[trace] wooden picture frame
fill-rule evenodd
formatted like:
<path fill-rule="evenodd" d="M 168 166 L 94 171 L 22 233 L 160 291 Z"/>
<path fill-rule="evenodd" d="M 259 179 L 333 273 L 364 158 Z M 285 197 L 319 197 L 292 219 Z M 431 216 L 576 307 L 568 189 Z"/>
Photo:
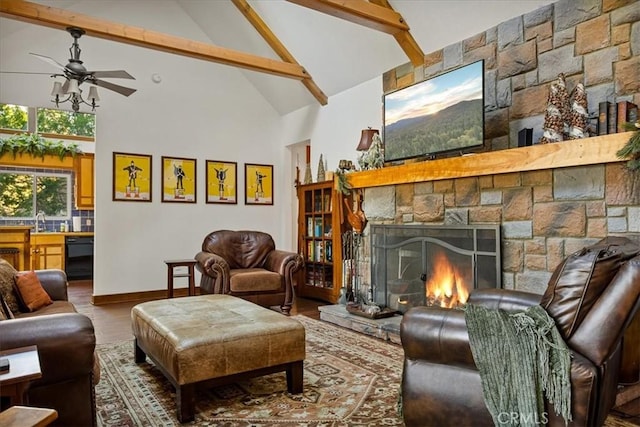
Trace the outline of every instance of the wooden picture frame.
<path fill-rule="evenodd" d="M 188 158 L 161 156 L 161 180 L 162 184 L 161 191 L 161 202 L 190 203 L 197 203 L 197 159 Z"/>
<path fill-rule="evenodd" d="M 116 152 L 113 152 L 112 180 L 113 182 L 112 201 L 119 201 L 152 202 L 152 155 Z"/>
<path fill-rule="evenodd" d="M 205 199 L 206 203 L 219 204 L 237 204 L 237 163 L 235 162 L 212 160 L 206 160 L 206 190 Z"/>
<path fill-rule="evenodd" d="M 257 164 L 251 164 L 247 163 L 245 166 L 245 205 L 273 205 L 273 165 Z"/>

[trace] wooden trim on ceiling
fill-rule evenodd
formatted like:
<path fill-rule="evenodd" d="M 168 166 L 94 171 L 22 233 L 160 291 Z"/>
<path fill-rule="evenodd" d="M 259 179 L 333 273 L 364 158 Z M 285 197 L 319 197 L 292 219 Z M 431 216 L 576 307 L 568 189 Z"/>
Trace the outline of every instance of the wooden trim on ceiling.
<path fill-rule="evenodd" d="M 409 28 L 401 15 L 392 9 L 377 5 L 364 0 L 287 0 L 290 2 L 355 23 L 380 31 L 390 34 L 394 34 L 400 31 L 408 31 Z"/>
<path fill-rule="evenodd" d="M 283 61 L 294 64 L 299 64 L 293 56 L 284 45 L 271 30 L 268 26 L 246 0 L 231 0 L 233 3 L 253 26 L 274 51 Z M 309 74 L 309 78 L 301 81 L 309 91 L 318 101 L 322 105 L 327 105 L 329 99 L 317 85 Z"/>
<path fill-rule="evenodd" d="M 95 37 L 203 60 L 294 79 L 306 80 L 311 78 L 303 67 L 298 64 L 280 61 L 200 42 L 141 28 L 113 22 L 66 10 L 46 6 L 21 0 L 1 0 L 0 5 L 0 15 L 7 18 L 63 30 L 70 26 L 76 26 L 85 30 L 87 35 Z"/>
<path fill-rule="evenodd" d="M 419 46 L 409 31 L 409 27 L 403 17 L 393 9 L 387 0 L 373 0 L 369 1 L 363 0 L 287 0 L 290 2 L 358 24 L 393 35 L 414 66 L 424 65 L 424 54 Z"/>
<path fill-rule="evenodd" d="M 407 31 L 403 31 L 393 34 L 396 40 L 410 60 L 413 66 L 416 67 L 423 65 L 425 55 L 421 48 L 408 30 Z M 370 2 L 379 6 L 394 10 L 393 8 L 387 0 L 370 0 Z"/>

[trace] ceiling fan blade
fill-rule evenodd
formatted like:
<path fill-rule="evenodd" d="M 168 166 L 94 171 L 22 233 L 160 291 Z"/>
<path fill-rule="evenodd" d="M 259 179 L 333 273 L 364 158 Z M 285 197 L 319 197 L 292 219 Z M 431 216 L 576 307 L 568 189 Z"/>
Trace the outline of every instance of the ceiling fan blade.
<path fill-rule="evenodd" d="M 0 74 L 20 74 L 39 75 L 51 75 L 51 73 L 37 72 L 31 72 L 11 71 L 1 71 L 0 69 Z"/>
<path fill-rule="evenodd" d="M 92 75 L 96 78 L 113 78 L 136 79 L 127 72 L 123 70 L 114 70 L 112 71 L 90 71 L 87 73 Z"/>
<path fill-rule="evenodd" d="M 90 82 L 98 86 L 107 89 L 111 90 L 127 97 L 134 93 L 137 89 L 128 88 L 123 86 L 118 85 L 105 81 L 99 79 L 95 79 Z"/>
<path fill-rule="evenodd" d="M 46 56 L 33 53 L 29 54 L 33 55 L 38 58 L 63 71 L 67 71 L 67 68 L 53 59 L 49 57 Z"/>

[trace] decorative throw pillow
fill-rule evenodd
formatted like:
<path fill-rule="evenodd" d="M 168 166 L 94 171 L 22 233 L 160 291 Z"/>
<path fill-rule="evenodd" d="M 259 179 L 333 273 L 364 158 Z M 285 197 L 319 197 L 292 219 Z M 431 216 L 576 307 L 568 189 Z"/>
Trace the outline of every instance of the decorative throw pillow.
<path fill-rule="evenodd" d="M 26 307 L 32 312 L 37 310 L 45 306 L 53 303 L 50 297 L 44 289 L 39 279 L 34 271 L 29 271 L 29 272 L 18 274 L 15 279 L 17 291 L 20 297 L 25 307 Z"/>
<path fill-rule="evenodd" d="M 2 295 L 3 299 L 13 314 L 17 314 L 21 313 L 18 298 L 14 288 L 15 280 L 14 278 L 18 271 L 7 261 L 0 258 L 0 294 Z"/>

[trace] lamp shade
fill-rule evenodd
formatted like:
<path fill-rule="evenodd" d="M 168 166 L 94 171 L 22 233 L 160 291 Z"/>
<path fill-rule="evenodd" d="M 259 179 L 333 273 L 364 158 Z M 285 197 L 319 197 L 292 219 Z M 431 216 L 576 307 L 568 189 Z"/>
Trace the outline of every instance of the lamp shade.
<path fill-rule="evenodd" d="M 369 127 L 368 129 L 363 129 L 361 134 L 361 138 L 359 143 L 356 149 L 358 151 L 365 151 L 369 149 L 372 143 L 373 137 L 375 134 L 379 134 L 379 131 L 377 129 L 373 129 Z"/>
<path fill-rule="evenodd" d="M 59 82 L 55 81 L 54 84 L 51 94 L 53 96 L 60 96 L 64 95 L 64 92 L 62 88 L 62 84 Z"/>
<path fill-rule="evenodd" d="M 79 86 L 78 81 L 74 79 L 70 79 L 69 81 L 69 85 L 67 91 L 67 93 L 80 94 L 81 92 L 79 88 Z"/>
<path fill-rule="evenodd" d="M 100 100 L 96 86 L 91 86 L 89 90 L 89 92 L 88 97 L 89 101 L 98 101 Z"/>

